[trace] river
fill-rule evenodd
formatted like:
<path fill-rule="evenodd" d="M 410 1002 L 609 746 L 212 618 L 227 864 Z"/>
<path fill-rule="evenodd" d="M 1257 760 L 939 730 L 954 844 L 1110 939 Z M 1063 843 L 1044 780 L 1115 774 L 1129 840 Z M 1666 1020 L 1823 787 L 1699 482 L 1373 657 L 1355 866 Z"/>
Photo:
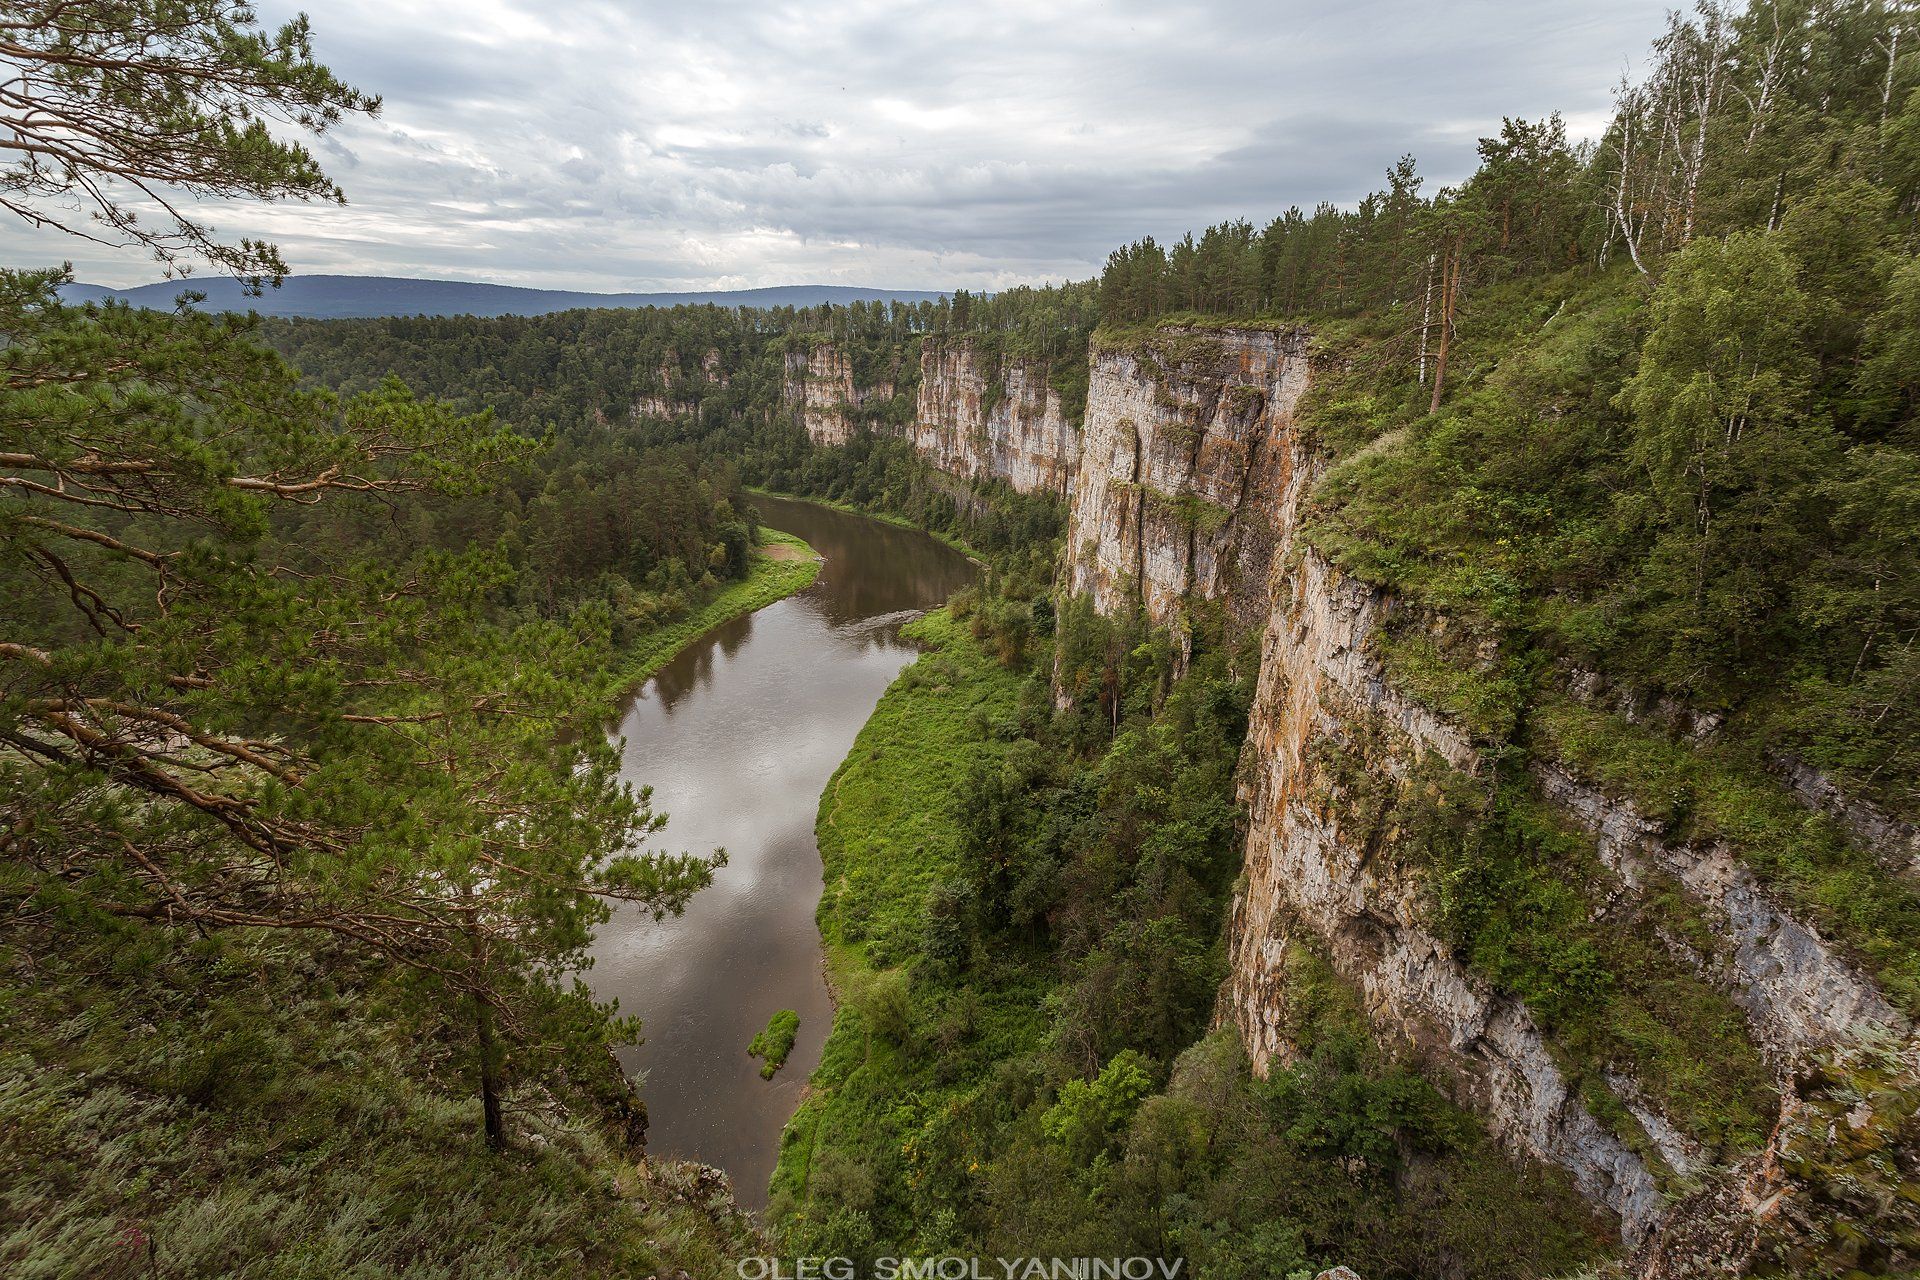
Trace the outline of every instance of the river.
<path fill-rule="evenodd" d="M 726 1170 L 743 1205 L 764 1208 L 780 1134 L 819 1058 L 831 1015 L 814 915 L 823 883 L 813 829 L 819 796 L 884 690 L 915 654 L 898 630 L 915 613 L 936 606 L 975 577 L 972 563 L 928 535 L 807 503 L 760 497 L 763 522 L 807 540 L 825 559 L 819 578 L 806 591 L 717 628 L 688 647 L 641 688 L 620 719 L 626 779 L 653 787 L 655 808 L 671 817 L 658 843 L 677 850 L 727 849 L 729 862 L 682 916 L 660 924 L 624 908 L 599 931 L 588 976 L 594 994 L 643 1019 L 643 1044 L 623 1051 L 622 1065 L 639 1079 L 650 1114 L 649 1153 L 695 1159 Z M 787 1007 L 800 1013 L 799 1037 L 784 1070 L 767 1082 L 745 1048 L 773 1013 Z"/>

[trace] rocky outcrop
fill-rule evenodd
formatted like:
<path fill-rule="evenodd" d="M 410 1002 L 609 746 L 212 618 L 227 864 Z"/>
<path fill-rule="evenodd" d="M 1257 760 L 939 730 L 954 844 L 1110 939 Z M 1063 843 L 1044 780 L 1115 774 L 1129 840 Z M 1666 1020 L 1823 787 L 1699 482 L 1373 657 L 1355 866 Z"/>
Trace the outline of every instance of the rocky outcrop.
<path fill-rule="evenodd" d="M 1553 1050 L 1524 1005 L 1489 988 L 1422 925 L 1416 883 L 1361 817 L 1367 808 L 1334 765 L 1344 758 L 1361 780 L 1404 774 L 1428 749 L 1466 770 L 1477 766 L 1475 747 L 1450 726 L 1393 690 L 1367 651 L 1386 601 L 1380 592 L 1345 577 L 1309 549 L 1282 578 L 1269 622 L 1244 761 L 1250 816 L 1244 885 L 1236 899 L 1230 929 L 1230 977 L 1221 1010 L 1238 1028 L 1259 1073 L 1287 1055 L 1285 955 L 1296 939 L 1310 941 L 1361 994 L 1370 1019 L 1387 1035 L 1416 1046 L 1486 1118 L 1491 1132 L 1510 1149 L 1566 1168 L 1587 1198 L 1617 1214 L 1624 1238 L 1635 1242 L 1653 1228 L 1662 1196 L 1644 1161 L 1585 1107 L 1556 1063 Z"/>
<path fill-rule="evenodd" d="M 1708 1179 L 1702 1187 L 1672 1207 L 1635 1255 L 1602 1271 L 1605 1280 L 1715 1280 L 1751 1274 L 1786 1276 L 1911 1275 L 1920 1267 L 1920 1200 L 1912 1194 L 1920 1175 L 1920 1042 L 1873 1039 L 1826 1054 L 1803 1071 L 1783 1094 L 1779 1122 L 1763 1150 Z"/>
<path fill-rule="evenodd" d="M 1538 764 L 1534 771 L 1544 795 L 1594 836 L 1599 856 L 1632 889 L 1644 891 L 1655 874 L 1668 877 L 1709 914 L 1721 955 L 1720 983 L 1746 1014 L 1755 1039 L 1782 1068 L 1810 1049 L 1856 1039 L 1876 1028 L 1906 1031 L 1907 1020 L 1811 926 L 1790 914 L 1731 849 L 1719 844 L 1668 843 L 1657 824 L 1643 817 L 1632 804 L 1578 778 L 1559 764 Z"/>
<path fill-rule="evenodd" d="M 1081 456 L 1079 431 L 1066 417 L 1060 394 L 1050 386 L 1045 363 L 1017 359 L 999 360 L 965 340 L 929 341 L 922 350 L 920 388 L 911 439 L 917 452 L 935 469 L 960 479 L 999 479 L 1021 493 L 1048 493 L 1064 497 L 1072 492 Z"/>
<path fill-rule="evenodd" d="M 1850 795 L 1820 771 L 1795 758 L 1784 757 L 1775 763 L 1779 772 L 1799 801 L 1832 817 L 1844 827 L 1888 869 L 1896 874 L 1920 877 L 1920 827 L 1894 817 L 1869 802 Z"/>
<path fill-rule="evenodd" d="M 689 401 L 682 393 L 678 361 L 674 353 L 669 352 L 663 358 L 655 373 L 655 388 L 637 395 L 631 411 L 636 417 L 676 418 L 688 415 L 697 408 L 697 401 Z"/>
<path fill-rule="evenodd" d="M 867 387 L 857 387 L 851 357 L 830 343 L 815 343 L 806 351 L 790 351 L 784 356 L 782 397 L 814 443 L 822 445 L 844 445 L 852 438 L 857 420 L 854 411 L 868 404 L 892 399 L 894 388 L 890 381 Z"/>
<path fill-rule="evenodd" d="M 681 368 L 679 356 L 671 350 L 666 353 L 656 371 L 654 388 L 637 395 L 631 410 L 636 417 L 677 418 L 689 417 L 698 413 L 702 391 L 707 387 L 725 388 L 730 385 L 730 377 L 719 350 L 710 348 L 702 356 L 694 373 L 689 375 Z"/>
<path fill-rule="evenodd" d="M 1270 569 L 1290 548 L 1300 498 L 1315 472 L 1312 454 L 1299 438 L 1294 417 L 1309 377 L 1306 334 L 1299 331 L 1168 329 L 1093 353 L 1079 473 L 1073 488 L 1067 548 L 1071 590 L 1091 595 L 1103 611 L 1113 612 L 1138 599 L 1154 623 L 1172 624 L 1192 599 L 1225 599 L 1239 618 L 1250 625 L 1264 616 Z"/>

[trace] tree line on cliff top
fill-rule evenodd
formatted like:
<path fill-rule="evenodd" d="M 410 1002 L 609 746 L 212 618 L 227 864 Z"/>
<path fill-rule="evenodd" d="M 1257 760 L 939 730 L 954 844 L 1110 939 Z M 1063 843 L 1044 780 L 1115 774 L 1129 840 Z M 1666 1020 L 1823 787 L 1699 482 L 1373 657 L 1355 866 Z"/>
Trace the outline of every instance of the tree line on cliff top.
<path fill-rule="evenodd" d="M 1741 10 L 1710 3 L 1671 17 L 1643 76 L 1620 84 L 1611 123 L 1596 142 L 1572 145 L 1560 120 L 1510 121 L 1480 144 L 1480 168 L 1463 184 L 1428 194 L 1408 158 L 1356 209 L 1290 210 L 1261 229 L 1229 222 L 1167 247 L 1146 239 L 1115 252 L 1099 284 L 1102 322 L 1113 328 L 1183 316 L 1310 320 L 1327 361 L 1305 421 L 1343 464 L 1320 491 L 1312 536 L 1356 571 L 1500 632 L 1511 646 L 1600 671 L 1631 688 L 1727 714 L 1764 753 L 1808 761 L 1852 790 L 1909 815 L 1920 809 L 1920 508 L 1920 26 L 1914 6 L 1876 0 L 1758 1 Z"/>

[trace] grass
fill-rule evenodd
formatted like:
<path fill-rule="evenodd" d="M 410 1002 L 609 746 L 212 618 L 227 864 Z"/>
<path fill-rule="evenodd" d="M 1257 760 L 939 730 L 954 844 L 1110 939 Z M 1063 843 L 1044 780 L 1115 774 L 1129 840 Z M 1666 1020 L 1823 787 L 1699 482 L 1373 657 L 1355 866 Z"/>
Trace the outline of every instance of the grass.
<path fill-rule="evenodd" d="M 1535 730 L 1546 748 L 1583 776 L 1632 801 L 1642 815 L 1661 825 L 1670 840 L 1727 843 L 1788 905 L 1817 923 L 1878 981 L 1888 998 L 1910 1015 L 1920 1015 L 1920 890 L 1887 871 L 1869 851 L 1850 841 L 1835 822 L 1800 805 L 1783 787 L 1741 758 L 1739 745 L 1696 747 L 1564 698 L 1549 698 L 1534 713 Z"/>
<path fill-rule="evenodd" d="M 827 878 L 819 919 L 827 943 L 851 956 L 884 958 L 913 950 L 906 936 L 920 923 L 922 902 L 932 886 L 957 868 L 957 835 L 951 815 L 959 787 L 976 761 L 1003 753 L 1008 743 L 992 734 L 993 722 L 1012 717 L 1023 678 L 1002 668 L 943 609 L 909 624 L 904 634 L 928 650 L 888 690 L 823 793 L 815 830 Z"/>
<path fill-rule="evenodd" d="M 1374 636 L 1374 649 L 1392 684 L 1418 701 L 1453 718 L 1480 743 L 1496 743 L 1509 738 L 1516 726 L 1518 709 L 1524 702 L 1527 685 L 1519 675 L 1499 668 L 1482 669 L 1467 652 L 1447 652 L 1434 637 L 1416 630 L 1382 630 Z"/>
<path fill-rule="evenodd" d="M 730 620 L 758 610 L 809 587 L 820 572 L 820 563 L 812 548 L 795 536 L 763 527 L 760 546 L 746 578 L 727 583 L 708 602 L 679 621 L 653 631 L 626 647 L 619 663 L 608 673 L 601 701 L 610 705 L 651 677 L 700 636 Z"/>
<path fill-rule="evenodd" d="M 284 938 L 219 936 L 203 942 L 144 928 L 135 935 L 78 946 L 58 935 L 0 949 L 0 1015 L 8 1029 L 0 1071 L 0 1272 L 20 1280 L 116 1276 L 345 1277 L 496 1278 L 731 1274 L 730 1258 L 761 1249 L 753 1227 L 714 1180 L 679 1162 L 644 1162 L 623 1152 L 594 1122 L 591 1102 L 577 1097 L 510 1098 L 514 1146 L 495 1156 L 480 1140 L 480 1112 L 458 1060 L 379 1013 L 393 993 L 382 973 Z"/>
<path fill-rule="evenodd" d="M 29 944 L 0 946 L 0 1133 L 0 1272 L 15 1278 L 205 1274 L 238 1277 L 548 1277 L 732 1273 L 732 1259 L 765 1247 L 721 1181 L 692 1163 L 643 1160 L 602 1129 L 599 1104 L 588 1094 L 509 1100 L 515 1145 L 498 1156 L 486 1150 L 462 1063 L 431 1042 L 416 1042 L 385 1008 L 396 996 L 380 973 L 356 972 L 354 958 L 283 937 L 219 933 L 207 940 L 142 928 L 116 936 L 50 934 Z M 820 565 L 804 541 L 769 529 L 747 577 L 725 586 L 695 612 L 628 645 L 596 694 L 606 704 L 648 677 L 711 628 L 806 588 Z M 791 1028 L 767 1059 L 775 1068 L 792 1046 Z"/>
<path fill-rule="evenodd" d="M 1326 800 L 1354 816 L 1355 842 L 1388 841 L 1423 882 L 1422 909 L 1429 923 L 1469 966 L 1523 1001 L 1563 1054 L 1569 1074 L 1603 1089 L 1606 1071 L 1632 1076 L 1681 1129 L 1714 1154 L 1743 1153 L 1763 1140 L 1776 1107 L 1767 1070 L 1738 1007 L 1710 982 L 1675 960 L 1665 939 L 1700 935 L 1698 911 L 1679 893 L 1624 894 L 1585 833 L 1574 829 L 1525 783 L 1510 783 L 1490 793 L 1485 778 L 1468 776 L 1430 757 L 1400 781 L 1379 767 L 1387 730 L 1368 713 L 1347 745 L 1326 744 L 1319 757 L 1332 785 Z"/>
<path fill-rule="evenodd" d="M 800 1020 L 797 1011 L 786 1009 L 777 1012 L 771 1017 L 767 1026 L 753 1037 L 748 1046 L 748 1055 L 762 1059 L 761 1077 L 770 1080 L 783 1067 L 795 1043 Z"/>
<path fill-rule="evenodd" d="M 905 633 L 927 649 L 887 691 L 822 795 L 815 831 L 826 878 L 818 916 L 837 1008 L 820 1067 L 783 1138 L 769 1219 L 778 1227 L 803 1220 L 810 1182 L 857 1162 L 912 1184 L 917 1134 L 939 1122 L 956 1098 L 979 1086 L 971 1071 L 940 1081 L 918 1078 L 902 1048 L 909 1039 L 960 1016 L 929 990 L 915 990 L 903 962 L 915 951 L 930 893 L 959 871 L 958 836 L 952 814 L 975 763 L 999 757 L 1011 747 L 1010 724 L 1025 679 L 1001 667 L 943 610 L 911 623 Z M 1037 1006 L 1044 978 L 1007 982 L 1005 970 L 969 974 L 963 999 L 967 1061 L 989 1065 L 1032 1048 L 1042 1032 Z"/>

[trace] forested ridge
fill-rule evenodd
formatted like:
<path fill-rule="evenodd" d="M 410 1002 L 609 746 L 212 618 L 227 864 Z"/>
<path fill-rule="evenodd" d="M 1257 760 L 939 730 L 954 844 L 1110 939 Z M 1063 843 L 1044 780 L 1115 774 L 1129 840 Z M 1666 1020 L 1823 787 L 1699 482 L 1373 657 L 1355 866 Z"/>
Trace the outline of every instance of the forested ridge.
<path fill-rule="evenodd" d="M 1899 823 L 1916 815 L 1917 597 L 1912 277 L 1919 206 L 1912 13 L 1894 5 L 1761 6 L 1677 17 L 1601 140 L 1573 147 L 1559 121 L 1507 121 L 1468 184 L 1427 196 L 1410 159 L 1358 210 L 1325 209 L 1117 251 L 1100 283 L 1100 347 L 1129 352 L 1146 329 L 1308 325 L 1319 378 L 1305 420 L 1334 462 L 1305 526 L 1315 548 L 1414 606 L 1414 623 L 1378 638 L 1392 677 L 1494 750 L 1490 782 L 1421 775 L 1412 791 L 1369 783 L 1360 742 L 1344 784 L 1427 877 L 1432 925 L 1475 974 L 1527 1001 L 1604 1123 L 1638 1143 L 1673 1196 L 1701 1185 L 1666 1166 L 1601 1080 L 1627 1070 L 1716 1161 L 1734 1162 L 1768 1138 L 1779 1112 L 1775 1086 L 1737 1009 L 1696 975 L 1675 971 L 1661 940 L 1709 928 L 1677 894 L 1622 911 L 1585 843 L 1541 799 L 1531 766 L 1549 760 L 1606 780 L 1670 837 L 1733 849 L 1912 1013 L 1919 901 L 1898 852 L 1814 812 L 1810 776 Z M 965 679 L 967 639 L 951 639 L 893 694 L 821 815 L 830 886 L 821 921 L 855 993 L 783 1159 L 775 1210 L 793 1241 L 818 1250 L 985 1249 L 1039 1239 L 1062 1251 L 1178 1251 L 1203 1275 L 1303 1274 L 1340 1260 L 1383 1275 L 1565 1271 L 1600 1244 L 1544 1171 L 1502 1167 L 1393 1050 L 1374 1043 L 1317 955 L 1287 957 L 1298 1060 L 1243 1095 L 1237 1045 L 1199 1038 L 1220 977 L 1221 884 L 1204 851 L 1234 788 L 1212 761 L 1238 748 L 1232 721 L 1194 720 L 1195 699 L 1232 706 L 1233 640 L 1193 618 L 1196 664 L 1177 682 L 1149 642 L 1105 640 L 1068 606 L 1039 611 L 1010 583 L 970 623 L 988 654 L 1074 700 L 1050 716 L 1041 690 Z M 1810 1108 L 1874 1099 L 1860 1149 L 1784 1130 L 1816 1197 L 1752 1236 L 1718 1219 L 1763 1274 L 1898 1274 L 1913 1258 L 1909 1110 L 1912 1060 L 1871 1048 L 1801 1082 Z M 947 804 L 952 827 L 922 844 L 914 881 L 886 871 L 896 794 L 915 786 L 909 812 Z M 950 741 L 905 726 L 938 722 L 947 686 L 1001 702 Z M 1437 1170 L 1465 1155 L 1482 1184 L 1440 1175 L 1458 1198 L 1430 1200 Z M 848 795 L 872 795 L 876 813 L 848 833 Z M 1034 618 L 1055 634 L 1050 661 L 1028 639 Z M 1125 771 L 1159 742 L 1151 783 Z M 1444 648 L 1417 621 L 1448 618 Z"/>
<path fill-rule="evenodd" d="M 1367 1276 L 1569 1275 L 1606 1264 L 1620 1242 L 1557 1170 L 1511 1158 L 1403 1047 L 1376 1038 L 1359 994 L 1310 946 L 1287 954 L 1291 1058 L 1255 1081 L 1235 1034 L 1213 1026 L 1246 821 L 1238 784 L 1259 645 L 1200 603 L 1178 636 L 1059 593 L 1060 502 L 935 473 L 907 441 L 926 343 L 970 343 L 987 369 L 1034 361 L 1079 421 L 1090 357 L 1160 331 L 1306 326 L 1315 350 L 1303 425 L 1329 464 L 1303 523 L 1315 551 L 1445 626 L 1402 625 L 1376 637 L 1392 680 L 1469 731 L 1492 763 L 1470 787 L 1435 770 L 1395 793 L 1353 752 L 1344 781 L 1421 866 L 1436 934 L 1484 981 L 1527 1002 L 1602 1119 L 1652 1149 L 1604 1080 L 1629 1070 L 1703 1157 L 1688 1173 L 1646 1156 L 1675 1201 L 1756 1152 L 1779 1120 L 1780 1091 L 1731 1001 L 1660 948 L 1705 926 L 1676 894 L 1634 911 L 1596 899 L 1593 855 L 1542 802 L 1532 766 L 1563 761 L 1626 793 L 1663 833 L 1736 850 L 1910 1015 L 1920 1015 L 1920 897 L 1910 873 L 1811 800 L 1899 828 L 1920 811 L 1920 14 L 1889 0 L 1758 0 L 1675 15 L 1598 140 L 1574 143 L 1558 117 L 1490 128 L 1472 178 L 1437 192 L 1404 157 L 1369 198 L 1117 249 L 1098 281 L 907 305 L 567 312 L 533 318 L 268 321 L 58 305 L 58 272 L 0 276 L 6 631 L 0 638 L 4 1010 L 1 1261 L 25 1274 L 231 1272 L 433 1266 L 485 1275 L 727 1268 L 755 1230 L 692 1170 L 633 1160 L 645 1112 L 607 1051 L 632 1031 L 568 979 L 612 900 L 672 912 L 712 876 L 712 855 L 673 853 L 646 796 L 618 784 L 606 743 L 573 731 L 629 656 L 755 573 L 752 486 L 883 511 L 964 541 L 992 565 L 984 585 L 916 626 L 926 653 L 889 693 L 821 802 L 822 932 L 841 1005 L 821 1068 L 784 1141 L 767 1222 L 788 1254 L 1159 1255 L 1202 1277 L 1304 1276 L 1343 1261 Z M 1779 1220 L 1754 1248 L 1757 1275 L 1901 1275 L 1917 1258 L 1911 1051 L 1876 1046 L 1818 1068 L 1783 1163 L 1821 1190 L 1814 1220 Z M 312 64 L 302 24 L 255 37 L 232 4 L 195 0 L 190 14 L 220 39 L 183 48 L 155 4 L 128 5 L 122 42 L 176 111 L 274 115 L 312 129 L 377 104 Z M 242 127 L 218 161 L 161 156 L 236 195 L 336 193 L 307 152 Z M 811 444 L 788 396 L 790 361 L 828 348 L 849 362 L 860 401 L 844 448 Z M 134 242 L 271 277 L 278 254 L 185 221 Z M 250 70 L 219 98 L 187 69 L 234 55 Z"/>

